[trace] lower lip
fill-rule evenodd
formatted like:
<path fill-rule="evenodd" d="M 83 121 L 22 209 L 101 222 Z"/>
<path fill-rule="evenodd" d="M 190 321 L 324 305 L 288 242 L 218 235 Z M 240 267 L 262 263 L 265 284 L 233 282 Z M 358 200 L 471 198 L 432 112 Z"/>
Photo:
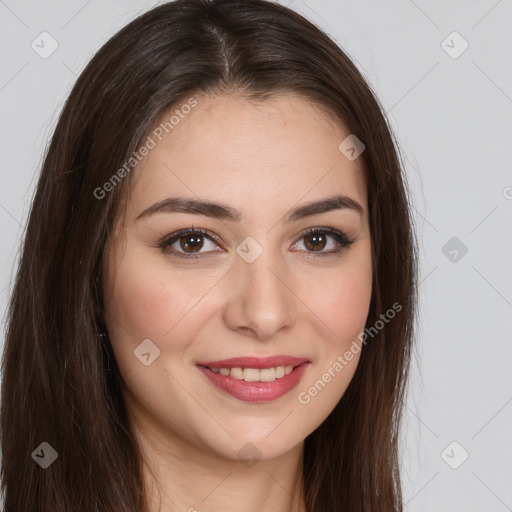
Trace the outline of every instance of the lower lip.
<path fill-rule="evenodd" d="M 307 367 L 311 363 L 307 362 L 294 368 L 294 370 L 288 374 L 271 382 L 248 382 L 236 379 L 216 373 L 204 366 L 197 366 L 202 371 L 214 385 L 240 400 L 254 403 L 269 402 L 277 399 L 285 394 L 298 384 Z"/>

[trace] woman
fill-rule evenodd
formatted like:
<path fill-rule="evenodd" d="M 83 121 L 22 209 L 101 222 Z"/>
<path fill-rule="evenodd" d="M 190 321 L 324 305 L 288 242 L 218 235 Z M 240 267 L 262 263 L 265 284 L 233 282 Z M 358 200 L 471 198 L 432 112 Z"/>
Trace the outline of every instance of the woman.
<path fill-rule="evenodd" d="M 416 301 L 416 247 L 401 166 L 392 136 L 377 100 L 355 66 L 327 35 L 290 9 L 262 0 L 179 0 L 154 8 L 127 25 L 101 48 L 80 76 L 67 101 L 47 152 L 32 206 L 9 312 L 1 395 L 2 481 L 6 512 L 82 511 L 365 511 L 402 511 L 398 443 L 411 352 Z"/>

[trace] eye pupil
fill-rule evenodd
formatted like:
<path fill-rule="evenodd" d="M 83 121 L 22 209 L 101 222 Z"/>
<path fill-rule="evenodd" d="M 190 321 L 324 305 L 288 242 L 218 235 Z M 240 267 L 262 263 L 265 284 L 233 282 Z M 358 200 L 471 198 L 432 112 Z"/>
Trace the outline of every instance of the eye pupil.
<path fill-rule="evenodd" d="M 306 241 L 305 244 L 308 249 L 312 249 L 314 251 L 318 250 L 322 250 L 325 246 L 326 237 L 322 234 L 315 233 L 307 236 L 305 238 Z M 313 240 L 313 242 L 309 244 L 308 240 Z"/>
<path fill-rule="evenodd" d="M 187 248 L 192 249 L 193 253 L 201 249 L 203 245 L 202 240 L 201 241 L 202 235 L 191 234 L 193 235 L 185 235 L 180 238 L 180 242 L 181 248 L 185 250 Z"/>

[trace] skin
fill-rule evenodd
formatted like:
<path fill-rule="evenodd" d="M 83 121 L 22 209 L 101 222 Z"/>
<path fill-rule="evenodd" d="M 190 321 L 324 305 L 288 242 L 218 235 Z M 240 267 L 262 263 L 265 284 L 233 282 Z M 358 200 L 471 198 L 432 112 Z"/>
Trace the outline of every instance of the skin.
<path fill-rule="evenodd" d="M 151 510 L 248 512 L 305 510 L 301 493 L 303 440 L 325 420 L 345 391 L 358 365 L 359 352 L 306 405 L 299 402 L 298 393 L 309 389 L 353 344 L 365 326 L 372 290 L 371 247 L 366 189 L 361 159 L 349 161 L 337 147 L 350 133 L 336 120 L 296 95 L 284 94 L 257 104 L 233 95 L 217 97 L 195 96 L 199 103 L 133 170 L 130 195 L 106 255 L 105 314 L 113 349 L 126 385 L 125 396 L 130 418 L 145 460 L 144 477 L 151 499 Z M 198 369 L 195 363 L 239 356 L 293 355 L 312 361 L 297 387 L 275 401 L 256 404 L 239 400 L 215 387 Z M 223 202 L 241 211 L 242 221 L 236 222 L 187 213 L 161 213 L 136 219 L 148 207 L 171 196 L 184 196 Z M 193 226 L 217 234 L 220 243 L 203 236 L 202 259 L 187 261 L 163 252 L 156 244 L 166 235 Z M 363 206 L 363 216 L 350 209 L 333 210 L 287 224 L 281 220 L 291 208 L 336 194 L 348 195 Z M 300 234 L 310 227 L 331 227 L 345 233 L 354 243 L 337 254 L 323 255 L 311 249 L 311 238 Z M 235 250 L 247 236 L 253 237 L 264 251 L 253 263 L 246 262 Z M 161 354 L 147 367 L 133 353 L 144 339 L 151 339 Z M 259 460 L 249 468 L 236 453 L 249 442 L 259 450 Z M 319 251 L 325 254 L 339 245 L 328 233 Z M 171 245 L 177 252 L 188 253 L 179 240 Z"/>

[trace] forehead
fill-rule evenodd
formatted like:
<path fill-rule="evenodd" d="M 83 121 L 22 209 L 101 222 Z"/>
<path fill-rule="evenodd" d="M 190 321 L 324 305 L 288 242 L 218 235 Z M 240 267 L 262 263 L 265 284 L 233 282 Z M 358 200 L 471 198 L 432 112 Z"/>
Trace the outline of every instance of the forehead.
<path fill-rule="evenodd" d="M 358 201 L 366 211 L 367 206 L 363 164 L 360 158 L 350 162 L 337 147 L 349 134 L 346 128 L 335 118 L 306 100 L 292 94 L 282 95 L 257 103 L 235 96 L 206 97 L 195 95 L 196 105 L 192 108 L 182 109 L 176 104 L 157 120 L 158 136 L 150 134 L 156 144 L 135 168 L 130 197 L 134 208 L 140 211 L 155 202 L 178 195 L 225 202 L 244 212 L 248 219 L 259 217 L 266 211 L 271 212 L 274 218 L 277 210 L 286 209 L 299 202 L 306 202 L 338 193 L 349 196 Z"/>

